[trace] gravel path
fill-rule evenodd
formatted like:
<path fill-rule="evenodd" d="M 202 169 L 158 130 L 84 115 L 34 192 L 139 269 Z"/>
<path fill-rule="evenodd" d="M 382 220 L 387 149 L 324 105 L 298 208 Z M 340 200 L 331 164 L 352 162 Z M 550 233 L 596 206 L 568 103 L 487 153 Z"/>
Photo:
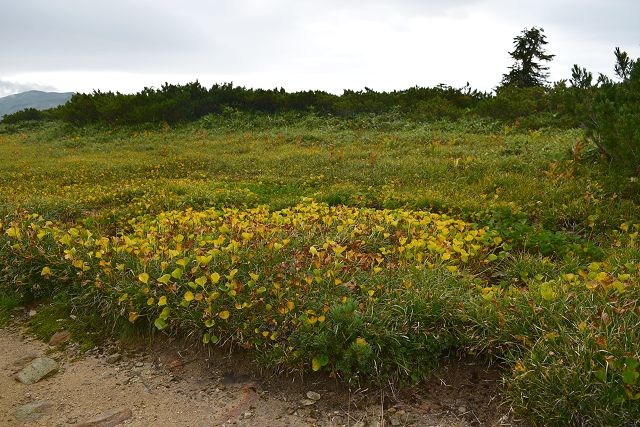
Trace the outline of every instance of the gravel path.
<path fill-rule="evenodd" d="M 80 356 L 72 342 L 61 352 L 25 334 L 18 328 L 0 328 L 0 425 L 5 426 L 161 426 L 341 426 L 372 427 L 409 425 L 416 426 L 447 426 L 514 425 L 497 404 L 497 373 L 472 365 L 457 369 L 445 369 L 436 373 L 433 380 L 407 390 L 398 391 L 366 390 L 347 390 L 344 386 L 320 377 L 303 381 L 297 377 L 258 376 L 256 367 L 239 356 L 205 353 L 201 350 L 184 348 L 184 344 L 167 340 L 142 349 L 111 346 L 91 351 Z M 38 358 L 53 358 L 58 369 L 33 384 L 24 384 L 16 380 L 16 374 L 25 368 L 32 369 Z"/>

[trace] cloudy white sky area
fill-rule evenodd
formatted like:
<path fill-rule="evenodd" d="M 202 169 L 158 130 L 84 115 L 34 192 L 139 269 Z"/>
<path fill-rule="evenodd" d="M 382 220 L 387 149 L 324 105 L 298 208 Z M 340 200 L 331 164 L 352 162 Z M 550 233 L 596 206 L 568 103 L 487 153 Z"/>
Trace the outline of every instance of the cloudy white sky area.
<path fill-rule="evenodd" d="M 619 46 L 633 57 L 640 57 L 640 0 L 315 0 L 180 0 L 0 0 L 0 96 L 31 89 L 90 92 L 94 89 L 135 92 L 146 86 L 159 87 L 163 82 L 184 83 L 197 79 L 205 85 L 232 81 L 238 85 L 267 88 L 282 87 L 288 90 L 320 89 L 338 93 L 345 89 L 359 90 L 366 86 L 378 90 L 390 90 L 444 83 L 460 88 L 468 81 L 475 89 L 490 90 L 497 85 L 511 63 L 509 55 L 514 37 L 525 27 L 544 27 L 549 43 L 546 49 L 557 56 L 550 65 L 551 80 L 569 78 L 572 64 L 577 63 L 596 73 L 613 74 L 613 48 Z"/>

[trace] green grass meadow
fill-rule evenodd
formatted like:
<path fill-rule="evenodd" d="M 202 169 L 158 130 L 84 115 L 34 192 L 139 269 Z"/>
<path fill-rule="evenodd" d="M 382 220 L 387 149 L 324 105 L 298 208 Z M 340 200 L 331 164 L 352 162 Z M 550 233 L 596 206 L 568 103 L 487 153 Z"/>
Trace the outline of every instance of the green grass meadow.
<path fill-rule="evenodd" d="M 355 383 L 413 382 L 427 377 L 445 356 L 477 356 L 504 365 L 504 395 L 517 412 L 536 425 L 622 425 L 640 420 L 640 243 L 640 183 L 637 177 L 622 174 L 602 158 L 579 129 L 524 130 L 481 120 L 408 122 L 393 115 L 361 116 L 349 120 L 311 115 L 257 115 L 236 113 L 231 116 L 207 116 L 191 124 L 119 128 L 73 127 L 56 122 L 0 127 L 0 322 L 7 323 L 16 306 L 35 303 L 48 304 L 54 318 L 59 312 L 104 318 L 107 329 L 181 334 L 211 345 L 247 348 L 265 366 L 292 372 L 321 371 Z M 68 327 L 88 347 L 97 339 L 77 326 Z M 34 330 L 46 340 L 47 310 Z"/>

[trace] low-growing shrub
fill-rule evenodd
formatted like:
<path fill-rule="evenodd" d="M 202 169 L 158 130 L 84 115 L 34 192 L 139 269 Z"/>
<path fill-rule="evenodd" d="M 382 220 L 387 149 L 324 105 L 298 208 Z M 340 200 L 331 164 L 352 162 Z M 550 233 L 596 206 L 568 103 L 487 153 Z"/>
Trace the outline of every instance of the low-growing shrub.
<path fill-rule="evenodd" d="M 2 123 L 7 124 L 15 124 L 20 122 L 35 121 L 42 121 L 47 117 L 46 114 L 41 111 L 34 108 L 29 108 L 10 114 L 5 115 L 2 119 Z"/>

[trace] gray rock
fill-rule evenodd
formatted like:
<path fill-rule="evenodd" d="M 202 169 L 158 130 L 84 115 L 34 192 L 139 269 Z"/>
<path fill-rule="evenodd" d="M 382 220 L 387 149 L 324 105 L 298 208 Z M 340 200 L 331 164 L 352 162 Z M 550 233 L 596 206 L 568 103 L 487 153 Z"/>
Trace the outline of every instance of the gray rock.
<path fill-rule="evenodd" d="M 319 393 L 312 391 L 308 391 L 306 394 L 307 398 L 313 400 L 313 401 L 317 401 L 321 399 L 321 395 Z"/>
<path fill-rule="evenodd" d="M 49 341 L 49 346 L 55 347 L 61 344 L 65 343 L 69 341 L 71 337 L 69 331 L 63 330 L 64 331 L 57 332 L 53 335 Z"/>
<path fill-rule="evenodd" d="M 42 357 L 33 360 L 31 363 L 24 368 L 16 375 L 16 379 L 23 384 L 33 384 L 57 372 L 59 368 L 59 363 L 50 358 Z"/>
<path fill-rule="evenodd" d="M 124 409 L 120 408 L 122 409 L 117 409 L 108 411 L 88 420 L 75 425 L 75 427 L 113 427 L 118 425 L 130 419 L 133 415 L 131 409 Z"/>
<path fill-rule="evenodd" d="M 18 421 L 23 422 L 31 422 L 36 421 L 46 414 L 52 408 L 52 404 L 46 400 L 39 400 L 27 404 L 22 406 L 18 408 L 14 411 L 14 416 Z"/>

